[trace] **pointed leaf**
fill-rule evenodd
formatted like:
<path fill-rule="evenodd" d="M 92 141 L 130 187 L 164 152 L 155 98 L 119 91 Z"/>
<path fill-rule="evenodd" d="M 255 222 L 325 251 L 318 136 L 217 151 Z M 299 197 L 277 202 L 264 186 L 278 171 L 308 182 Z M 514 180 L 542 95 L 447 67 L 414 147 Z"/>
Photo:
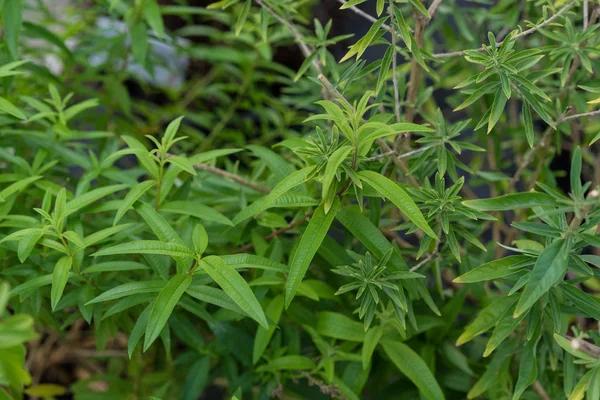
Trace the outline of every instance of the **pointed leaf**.
<path fill-rule="evenodd" d="M 397 207 L 418 227 L 424 231 L 429 236 L 437 240 L 437 236 L 429 226 L 418 207 L 409 195 L 398 185 L 386 177 L 373 171 L 362 171 L 358 173 L 361 180 L 369 185 L 385 198 L 389 199 Z"/>
<path fill-rule="evenodd" d="M 329 212 L 325 215 L 324 202 L 317 208 L 301 238 L 299 244 L 294 253 L 290 262 L 290 269 L 286 286 L 285 299 L 286 308 L 288 308 L 298 289 L 302 280 L 307 272 L 309 265 L 326 235 L 338 209 L 340 203 L 338 198 L 336 197 Z"/>
<path fill-rule="evenodd" d="M 262 326 L 268 330 L 268 325 L 265 314 L 251 289 L 246 281 L 241 277 L 237 271 L 227 264 L 220 258 L 216 256 L 209 256 L 200 260 L 200 265 L 205 272 L 224 290 L 239 307 Z"/>
<path fill-rule="evenodd" d="M 147 350 L 160 334 L 178 301 L 188 288 L 192 281 L 192 276 L 185 274 L 179 274 L 171 278 L 161 291 L 155 301 L 147 323 L 145 334 L 144 351 Z"/>

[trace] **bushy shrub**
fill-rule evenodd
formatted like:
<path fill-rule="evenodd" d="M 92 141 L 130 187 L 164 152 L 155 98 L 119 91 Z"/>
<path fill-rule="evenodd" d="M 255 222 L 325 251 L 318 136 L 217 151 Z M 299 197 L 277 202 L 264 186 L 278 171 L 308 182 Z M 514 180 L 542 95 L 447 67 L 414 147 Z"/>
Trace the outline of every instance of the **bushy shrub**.
<path fill-rule="evenodd" d="M 63 2 L 3 0 L 0 54 L 0 255 L 0 398 L 165 399 L 230 398 L 242 399 L 477 399 L 600 399 L 599 272 L 600 174 L 599 133 L 599 4 L 594 1 L 556 1 L 356 0 L 333 2 L 341 11 L 334 21 L 312 19 L 319 2 L 272 0 L 223 0 L 204 7 L 190 0 L 159 4 L 158 0 Z M 285 58 L 301 54 L 300 62 Z"/>

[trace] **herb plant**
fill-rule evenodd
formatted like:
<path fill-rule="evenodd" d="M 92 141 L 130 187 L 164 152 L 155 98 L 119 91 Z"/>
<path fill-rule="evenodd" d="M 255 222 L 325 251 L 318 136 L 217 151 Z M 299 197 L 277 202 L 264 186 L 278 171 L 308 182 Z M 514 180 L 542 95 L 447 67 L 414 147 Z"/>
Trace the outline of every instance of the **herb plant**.
<path fill-rule="evenodd" d="M 313 18 L 320 2 L 273 0 L 224 0 L 202 6 L 193 1 L 99 0 L 60 5 L 42 1 L 0 0 L 0 255 L 0 399 L 45 398 L 108 399 L 331 399 L 600 399 L 600 234 L 600 118 L 600 33 L 600 5 L 597 1 L 561 0 L 460 2 L 453 0 L 337 0 L 335 18 Z M 348 32 L 344 17 L 367 25 L 363 33 Z M 302 56 L 297 64 L 284 60 L 290 54 Z"/>

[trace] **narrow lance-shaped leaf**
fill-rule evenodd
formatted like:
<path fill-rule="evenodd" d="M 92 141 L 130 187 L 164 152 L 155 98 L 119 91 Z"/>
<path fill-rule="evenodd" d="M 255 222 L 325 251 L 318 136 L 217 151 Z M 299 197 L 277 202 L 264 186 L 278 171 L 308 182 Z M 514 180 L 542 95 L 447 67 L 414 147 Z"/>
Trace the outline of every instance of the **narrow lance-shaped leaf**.
<path fill-rule="evenodd" d="M 544 193 L 534 192 L 527 192 L 525 193 L 518 193 L 505 195 L 494 198 L 470 200 L 463 201 L 463 204 L 468 207 L 480 211 L 504 211 L 525 208 L 531 208 L 539 206 L 551 206 L 556 205 L 556 201 L 550 196 Z"/>
<path fill-rule="evenodd" d="M 418 207 L 409 195 L 399 186 L 391 180 L 381 174 L 371 171 L 362 171 L 358 173 L 361 180 L 369 185 L 384 197 L 390 200 L 397 207 L 418 227 L 431 237 L 437 240 L 437 236 L 428 224 Z"/>
<path fill-rule="evenodd" d="M 290 262 L 290 269 L 286 286 L 285 299 L 286 308 L 289 306 L 296 293 L 312 259 L 316 253 L 329 229 L 334 218 L 340 203 L 338 198 L 336 197 L 328 214 L 326 214 L 324 208 L 324 202 L 317 208 L 301 238 L 299 244 L 294 253 Z"/>
<path fill-rule="evenodd" d="M 167 255 L 177 259 L 180 258 L 194 258 L 194 252 L 184 245 L 173 243 L 169 243 L 153 240 L 139 240 L 125 243 L 104 249 L 92 254 L 93 257 L 112 255 L 127 254 L 152 254 Z"/>
<path fill-rule="evenodd" d="M 291 174 L 272 189 L 269 194 L 257 200 L 249 206 L 242 210 L 233 218 L 232 222 L 236 225 L 250 217 L 254 216 L 269 207 L 270 204 L 287 192 L 305 182 L 312 172 L 315 170 L 316 166 L 311 166 L 302 169 Z"/>
<path fill-rule="evenodd" d="M 51 306 L 52 310 L 54 310 L 60 299 L 67 283 L 69 276 L 69 272 L 72 266 L 73 259 L 69 256 L 65 256 L 59 259 L 54 268 L 52 277 L 51 300 Z"/>
<path fill-rule="evenodd" d="M 522 113 L 524 120 L 524 126 L 525 130 L 526 138 L 530 147 L 533 147 L 534 139 L 534 128 L 533 124 L 532 117 L 529 105 L 525 102 L 523 102 L 522 109 Z"/>
<path fill-rule="evenodd" d="M 517 317 L 526 311 L 542 296 L 546 293 L 563 277 L 567 270 L 569 249 L 564 239 L 560 239 L 548 245 L 540 255 L 534 266 L 523 292 L 514 312 L 514 316 Z"/>
<path fill-rule="evenodd" d="M 366 332 L 361 354 L 362 362 L 362 366 L 365 371 L 368 367 L 371 361 L 372 355 L 381 338 L 383 334 L 383 326 L 378 326 L 370 329 Z"/>
<path fill-rule="evenodd" d="M 384 351 L 398 369 L 416 385 L 423 397 L 429 400 L 444 400 L 445 397 L 439 385 L 428 366 L 422 358 L 409 347 L 405 344 L 397 341 L 386 340 L 382 342 Z"/>
<path fill-rule="evenodd" d="M 322 197 L 324 201 L 325 205 L 325 213 L 328 213 L 332 205 L 329 199 L 329 195 L 332 190 L 335 190 L 334 179 L 339 166 L 345 160 L 348 155 L 352 150 L 352 146 L 344 146 L 337 149 L 329 158 L 325 170 L 323 177 L 322 186 Z"/>
<path fill-rule="evenodd" d="M 489 305 L 484 309 L 480 313 L 474 321 L 470 325 L 466 327 L 464 332 L 459 337 L 455 345 L 459 346 L 469 341 L 475 337 L 489 330 L 498 322 L 515 303 L 518 299 L 517 295 L 512 296 L 505 296 L 500 298 Z"/>
<path fill-rule="evenodd" d="M 145 334 L 144 351 L 148 349 L 150 345 L 154 342 L 161 332 L 178 301 L 190 285 L 192 280 L 191 275 L 183 274 L 179 274 L 171 278 L 161 291 L 155 301 L 147 323 Z"/>
<path fill-rule="evenodd" d="M 85 305 L 108 301 L 138 294 L 160 292 L 165 285 L 165 282 L 161 280 L 157 280 L 153 281 L 130 282 L 115 287 L 103 293 L 89 301 Z"/>
<path fill-rule="evenodd" d="M 454 282 L 461 283 L 471 283 L 500 278 L 509 275 L 519 272 L 520 268 L 514 268 L 514 266 L 526 262 L 532 258 L 530 257 L 519 255 L 515 256 L 510 256 L 497 260 L 492 261 L 484 264 L 454 279 Z"/>
<path fill-rule="evenodd" d="M 0 112 L 2 112 L 13 116 L 19 119 L 23 120 L 27 118 L 25 114 L 18 108 L 11 103 L 10 101 L 3 97 L 0 97 Z"/>
<path fill-rule="evenodd" d="M 270 302 L 265 311 L 268 318 L 274 322 L 274 324 L 265 329 L 263 326 L 258 326 L 254 341 L 253 350 L 253 364 L 256 364 L 266 349 L 275 331 L 277 322 L 278 323 L 282 313 L 284 305 L 284 299 L 282 295 L 278 295 Z"/>
<path fill-rule="evenodd" d="M 116 225 L 125 214 L 142 195 L 156 184 L 156 181 L 152 180 L 148 180 L 140 183 L 135 186 L 127 193 L 115 215 L 115 217 L 113 221 L 113 225 Z"/>
<path fill-rule="evenodd" d="M 262 326 L 268 329 L 268 324 L 263 310 L 248 284 L 235 269 L 228 265 L 220 258 L 216 256 L 209 256 L 200 260 L 200 266 L 223 290 L 239 307 Z"/>
<path fill-rule="evenodd" d="M 162 38 L 164 35 L 164 28 L 163 21 L 160 9 L 157 0 L 145 0 L 142 7 L 143 9 L 143 14 L 144 18 L 150 27 L 155 31 L 159 38 Z"/>

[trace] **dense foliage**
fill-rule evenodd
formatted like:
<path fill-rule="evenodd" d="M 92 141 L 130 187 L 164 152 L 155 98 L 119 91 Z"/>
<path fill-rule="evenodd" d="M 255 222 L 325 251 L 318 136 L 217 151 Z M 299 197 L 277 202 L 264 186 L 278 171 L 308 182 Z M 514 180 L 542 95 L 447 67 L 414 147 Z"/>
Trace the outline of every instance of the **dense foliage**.
<path fill-rule="evenodd" d="M 600 174 L 599 133 L 600 5 L 594 1 L 566 0 L 432 1 L 338 0 L 335 21 L 312 18 L 320 2 L 277 0 L 223 0 L 203 7 L 192 1 L 104 0 L 59 3 L 21 0 L 0 0 L 2 20 L 0 55 L 0 398 L 159 399 L 235 398 L 240 399 L 475 399 L 600 399 L 600 234 Z M 357 20 L 368 24 L 363 33 L 351 35 Z M 301 54 L 305 61 L 285 63 L 290 54 Z"/>

